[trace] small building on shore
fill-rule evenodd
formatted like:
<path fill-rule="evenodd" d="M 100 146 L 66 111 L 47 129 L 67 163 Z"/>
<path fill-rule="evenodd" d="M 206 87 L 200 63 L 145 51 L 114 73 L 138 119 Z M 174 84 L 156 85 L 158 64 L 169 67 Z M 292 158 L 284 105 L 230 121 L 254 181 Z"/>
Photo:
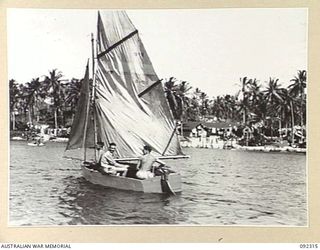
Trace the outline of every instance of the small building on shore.
<path fill-rule="evenodd" d="M 234 130 L 238 128 L 239 124 L 234 122 L 211 122 L 191 121 L 193 122 L 189 122 L 183 123 L 183 128 L 182 130 L 183 136 L 188 137 L 200 137 L 201 131 L 202 129 L 206 130 L 208 136 L 214 135 L 219 136 L 223 136 L 224 134 L 228 134 L 232 132 L 232 130 Z"/>
<path fill-rule="evenodd" d="M 224 122 L 188 122 L 183 124 L 182 134 L 181 141 L 183 147 L 189 147 L 212 148 L 225 148 L 231 145 L 232 146 L 233 141 L 236 142 L 231 135 L 238 127 L 238 123 Z"/>

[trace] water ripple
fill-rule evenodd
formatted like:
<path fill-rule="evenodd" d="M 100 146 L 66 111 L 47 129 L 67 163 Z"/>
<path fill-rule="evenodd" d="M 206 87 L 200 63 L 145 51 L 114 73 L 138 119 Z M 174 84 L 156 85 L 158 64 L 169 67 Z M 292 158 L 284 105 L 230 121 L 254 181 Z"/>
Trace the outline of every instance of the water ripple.
<path fill-rule="evenodd" d="M 190 225 L 307 225 L 306 174 L 306 159 L 304 155 L 286 154 L 264 154 L 253 152 L 218 150 L 186 149 L 191 158 L 185 161 L 173 161 L 169 163 L 172 168 L 181 170 L 183 192 L 175 196 L 156 194 L 147 194 L 111 189 L 89 183 L 81 175 L 79 163 L 62 158 L 65 145 L 57 143 L 47 145 L 41 148 L 27 147 L 24 142 L 12 142 L 10 150 L 10 194 L 9 199 L 10 225 L 26 226 L 35 225 L 107 225 L 144 224 L 173 225 L 177 224 Z"/>

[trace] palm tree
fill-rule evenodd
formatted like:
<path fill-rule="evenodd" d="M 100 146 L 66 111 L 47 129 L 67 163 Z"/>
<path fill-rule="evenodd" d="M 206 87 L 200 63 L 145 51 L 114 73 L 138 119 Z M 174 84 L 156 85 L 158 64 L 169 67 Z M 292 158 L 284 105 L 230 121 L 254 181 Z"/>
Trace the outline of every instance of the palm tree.
<path fill-rule="evenodd" d="M 177 87 L 176 93 L 176 97 L 179 101 L 181 104 L 181 114 L 182 112 L 181 118 L 182 122 L 187 118 L 186 115 L 186 110 L 189 108 L 190 104 L 190 99 L 188 96 L 189 92 L 192 88 L 193 87 L 189 86 L 189 83 L 185 81 L 181 81 L 179 85 Z"/>
<path fill-rule="evenodd" d="M 201 92 L 200 97 L 199 95 L 201 106 L 201 110 L 200 112 L 203 118 L 204 117 L 208 114 L 209 103 L 208 96 L 205 92 Z"/>
<path fill-rule="evenodd" d="M 40 107 L 39 107 L 41 99 L 45 97 L 45 92 L 43 89 L 43 83 L 39 81 L 39 78 L 35 78 L 31 80 L 33 81 L 27 83 L 26 86 L 26 94 L 27 102 L 29 113 L 29 122 L 33 123 L 34 113 L 35 115 L 35 109 L 37 109 L 37 117 L 36 121 L 39 122 L 39 117 Z"/>
<path fill-rule="evenodd" d="M 259 99 L 260 96 L 258 95 L 261 93 L 260 88 L 260 84 L 259 86 L 256 79 L 250 79 L 247 84 L 247 90 L 246 92 L 249 100 L 248 101 L 250 104 L 250 106 L 254 106 Z"/>
<path fill-rule="evenodd" d="M 67 83 L 66 88 L 66 97 L 65 102 L 68 107 L 68 109 L 67 113 L 71 114 L 71 120 L 73 121 L 76 109 L 80 94 L 82 84 L 83 80 L 84 79 L 80 80 L 73 78 L 72 78 L 70 82 Z"/>
<path fill-rule="evenodd" d="M 261 85 L 258 85 L 258 81 L 255 79 L 251 79 L 248 81 L 247 88 L 247 92 L 246 90 L 248 100 L 247 103 L 248 107 L 250 111 L 251 115 L 255 117 L 254 119 L 256 122 L 265 120 L 266 114 L 266 103 L 264 99 L 264 95 L 260 88 L 261 88 Z"/>
<path fill-rule="evenodd" d="M 248 92 L 248 86 L 250 85 L 251 81 L 246 77 L 242 78 L 240 78 L 240 82 L 242 87 L 242 93 L 243 97 L 241 102 L 239 111 L 242 110 L 243 114 L 243 124 L 246 124 L 246 119 L 249 107 L 249 103 L 248 102 L 250 94 L 250 92 Z"/>
<path fill-rule="evenodd" d="M 27 117 L 28 107 L 28 90 L 26 86 L 26 84 L 19 84 L 18 89 L 19 87 L 19 93 L 18 97 L 17 108 L 19 113 L 23 113 L 24 115 L 24 119 L 25 123 L 28 119 Z"/>
<path fill-rule="evenodd" d="M 192 87 L 185 81 L 179 81 L 173 77 L 170 77 L 164 84 L 165 93 L 171 110 L 175 119 L 182 121 L 184 118 L 186 111 L 188 108 L 190 104 L 190 99 L 187 95 L 190 90 Z"/>
<path fill-rule="evenodd" d="M 283 90 L 284 89 L 280 87 L 282 86 L 278 83 L 279 79 L 274 79 L 270 78 L 266 90 L 262 91 L 264 92 L 264 96 L 267 106 L 267 113 L 270 115 L 271 119 L 271 125 L 272 125 L 274 117 L 279 117 L 279 114 L 275 113 L 275 108 L 279 103 L 283 102 L 283 100 L 281 94 Z M 271 136 L 273 131 L 271 127 Z"/>
<path fill-rule="evenodd" d="M 223 106 L 223 110 L 224 116 L 226 120 L 230 120 L 236 119 L 236 104 L 235 97 L 230 95 L 225 95 L 223 98 L 223 103 L 222 101 Z"/>
<path fill-rule="evenodd" d="M 268 102 L 267 102 L 263 92 L 261 92 L 257 95 L 255 103 L 253 107 L 253 112 L 256 116 L 256 119 L 263 122 L 266 119 L 269 108 L 268 110 Z"/>
<path fill-rule="evenodd" d="M 53 70 L 49 72 L 49 76 L 46 76 L 44 82 L 46 86 L 46 90 L 49 92 L 49 96 L 54 99 L 53 100 L 54 114 L 54 121 L 55 127 L 57 130 L 58 126 L 58 114 L 60 110 L 61 112 L 63 102 L 64 100 L 64 95 L 63 86 L 61 82 L 62 74 L 61 72 L 56 69 L 53 69 Z"/>
<path fill-rule="evenodd" d="M 291 121 L 291 126 L 293 130 L 294 124 L 294 115 L 293 104 L 295 100 L 294 99 L 290 94 L 288 90 L 288 89 L 283 88 L 281 92 L 282 101 L 278 103 L 275 107 L 275 111 L 279 114 L 279 126 L 280 132 L 282 127 L 281 124 L 284 124 L 287 129 L 288 127 L 288 121 L 292 120 Z"/>
<path fill-rule="evenodd" d="M 200 112 L 199 103 L 198 99 L 194 96 L 189 100 L 189 106 L 186 111 L 188 119 L 188 120 L 195 121 L 199 121 L 199 116 Z"/>
<path fill-rule="evenodd" d="M 16 124 L 15 118 L 17 105 L 19 100 L 18 101 L 19 95 L 19 90 L 18 83 L 13 79 L 12 78 L 9 82 L 9 87 L 10 105 L 10 110 L 12 122 L 12 129 L 15 130 L 15 122 Z"/>
<path fill-rule="evenodd" d="M 170 108 L 175 119 L 179 119 L 181 114 L 179 114 L 179 109 L 177 101 L 176 87 L 177 89 L 176 82 L 177 81 L 174 77 L 170 77 L 165 83 L 164 81 L 164 88 L 165 92 Z"/>
<path fill-rule="evenodd" d="M 218 96 L 213 100 L 211 108 L 211 113 L 216 117 L 219 122 L 222 117 L 223 119 L 224 114 L 223 112 L 224 110 L 223 101 L 223 97 Z"/>
<path fill-rule="evenodd" d="M 78 79 L 72 78 L 70 82 L 67 83 L 66 88 L 66 97 L 65 101 L 69 106 L 70 104 L 71 109 L 74 110 L 78 102 L 78 98 L 79 99 L 82 82 L 82 80 L 79 81 Z"/>
<path fill-rule="evenodd" d="M 280 84 L 278 83 L 279 79 L 272 79 L 270 78 L 268 85 L 265 91 L 263 91 L 265 95 L 265 100 L 270 104 L 268 105 L 272 106 L 280 101 L 284 101 L 283 100 L 281 96 L 282 89 Z"/>
<path fill-rule="evenodd" d="M 231 115 L 230 118 L 233 121 L 240 121 L 241 117 L 240 117 L 238 112 L 237 111 L 237 104 L 236 97 L 231 95 L 230 96 L 230 100 L 228 101 L 229 103 Z"/>
<path fill-rule="evenodd" d="M 304 123 L 303 114 L 304 113 L 305 113 L 304 98 L 305 98 L 304 94 L 304 90 L 306 87 L 306 70 L 299 70 L 297 74 L 294 78 L 289 81 L 292 81 L 294 83 L 288 86 L 290 94 L 294 96 L 295 97 L 299 97 L 300 99 L 300 124 L 302 127 Z"/>

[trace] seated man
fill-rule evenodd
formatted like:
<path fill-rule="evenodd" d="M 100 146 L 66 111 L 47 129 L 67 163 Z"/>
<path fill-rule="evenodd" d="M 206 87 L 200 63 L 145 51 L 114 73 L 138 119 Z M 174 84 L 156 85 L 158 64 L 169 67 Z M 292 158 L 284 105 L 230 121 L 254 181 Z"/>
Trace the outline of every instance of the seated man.
<path fill-rule="evenodd" d="M 146 145 L 143 149 L 143 156 L 140 157 L 138 165 L 137 164 L 138 171 L 136 174 L 137 178 L 142 179 L 146 179 L 154 177 L 153 169 L 153 165 L 156 161 L 157 162 L 161 164 L 164 165 L 165 163 L 156 158 L 150 154 L 152 150 L 152 149 L 150 146 Z"/>
<path fill-rule="evenodd" d="M 104 148 L 104 143 L 99 141 L 98 143 L 97 141 L 96 149 L 98 154 L 97 161 L 97 165 L 101 166 L 101 163 L 102 157 L 105 153 L 106 152 Z"/>
<path fill-rule="evenodd" d="M 101 164 L 102 157 L 105 153 L 106 152 L 104 147 L 104 143 L 100 141 L 99 142 L 98 141 L 96 145 L 97 155 L 97 161 L 95 162 L 86 162 L 91 164 L 88 166 L 92 169 L 99 171 L 103 170 L 102 169 Z"/>
<path fill-rule="evenodd" d="M 126 176 L 128 169 L 129 166 L 122 164 L 116 162 L 115 159 L 116 144 L 114 143 L 110 143 L 108 151 L 107 151 L 101 156 L 100 163 L 102 170 L 104 173 L 116 175 L 118 173 L 122 173 L 122 176 Z"/>

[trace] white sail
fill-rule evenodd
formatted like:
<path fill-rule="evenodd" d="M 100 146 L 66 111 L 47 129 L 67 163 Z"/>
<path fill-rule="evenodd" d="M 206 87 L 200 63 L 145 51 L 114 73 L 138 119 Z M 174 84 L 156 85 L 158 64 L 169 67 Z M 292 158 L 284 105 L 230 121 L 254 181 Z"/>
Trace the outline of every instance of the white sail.
<path fill-rule="evenodd" d="M 99 139 L 106 143 L 115 142 L 117 145 L 119 157 L 133 157 L 141 154 L 142 149 L 144 145 L 148 145 L 153 148 L 153 152 L 157 155 L 174 155 L 181 154 L 181 148 L 175 130 L 175 123 L 167 102 L 163 88 L 154 70 L 151 62 L 141 41 L 135 28 L 124 11 L 104 11 L 98 14 L 98 45 L 96 71 L 96 95 L 95 100 L 96 114 L 98 126 Z"/>

